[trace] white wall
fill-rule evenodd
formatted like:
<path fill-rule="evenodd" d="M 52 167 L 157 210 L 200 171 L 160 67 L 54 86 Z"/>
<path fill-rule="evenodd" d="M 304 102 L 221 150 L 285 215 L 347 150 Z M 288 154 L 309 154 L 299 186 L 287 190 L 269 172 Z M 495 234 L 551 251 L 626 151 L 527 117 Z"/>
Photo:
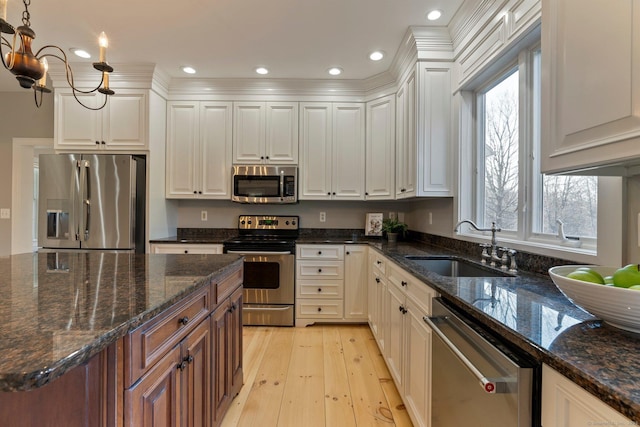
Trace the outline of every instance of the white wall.
<path fill-rule="evenodd" d="M 45 95 L 41 108 L 36 107 L 33 98 L 33 92 L 29 90 L 17 92 L 4 92 L 0 95 L 1 99 L 0 106 L 0 208 L 10 208 L 12 216 L 21 215 L 21 212 L 14 210 L 12 204 L 12 158 L 13 154 L 12 145 L 13 138 L 53 138 L 54 133 L 53 94 Z M 0 256 L 5 256 L 11 253 L 11 219 L 0 219 Z"/>

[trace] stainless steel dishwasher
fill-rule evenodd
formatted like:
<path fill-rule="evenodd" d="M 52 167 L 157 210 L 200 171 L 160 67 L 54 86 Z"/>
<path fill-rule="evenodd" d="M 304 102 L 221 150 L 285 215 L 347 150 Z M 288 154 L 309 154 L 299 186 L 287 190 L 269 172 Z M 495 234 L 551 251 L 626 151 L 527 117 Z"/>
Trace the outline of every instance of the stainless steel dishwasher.
<path fill-rule="evenodd" d="M 423 318 L 433 331 L 432 348 L 432 403 L 431 410 L 433 427 L 458 427 L 462 426 L 491 427 L 530 427 L 539 425 L 539 392 L 540 372 L 539 365 L 528 358 L 514 353 L 493 337 L 486 333 L 480 334 L 458 315 L 442 303 L 439 297 L 433 300 L 432 316 Z"/>

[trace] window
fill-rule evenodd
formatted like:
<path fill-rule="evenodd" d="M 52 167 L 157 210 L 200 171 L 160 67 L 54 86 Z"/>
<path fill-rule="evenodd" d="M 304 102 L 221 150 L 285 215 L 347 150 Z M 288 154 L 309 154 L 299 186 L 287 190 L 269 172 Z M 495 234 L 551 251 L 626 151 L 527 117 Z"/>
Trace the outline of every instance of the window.
<path fill-rule="evenodd" d="M 471 188 L 474 193 L 473 206 L 466 210 L 473 216 L 480 227 L 489 228 L 494 221 L 502 230 L 502 236 L 521 241 L 534 241 L 542 243 L 595 249 L 597 229 L 597 200 L 598 178 L 588 176 L 546 176 L 540 173 L 539 163 L 540 143 L 540 48 L 536 46 L 520 52 L 516 61 L 488 79 L 472 93 L 476 126 L 475 133 L 475 167 L 474 182 Z"/>

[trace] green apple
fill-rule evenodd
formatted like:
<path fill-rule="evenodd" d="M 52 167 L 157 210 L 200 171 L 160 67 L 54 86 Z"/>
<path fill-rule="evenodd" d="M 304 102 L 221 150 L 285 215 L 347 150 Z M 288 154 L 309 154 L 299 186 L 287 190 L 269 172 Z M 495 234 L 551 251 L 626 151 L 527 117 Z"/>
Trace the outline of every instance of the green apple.
<path fill-rule="evenodd" d="M 575 270 L 578 271 L 584 271 L 596 276 L 597 280 L 597 282 L 595 283 L 605 284 L 606 282 L 601 274 L 592 268 L 588 267 L 581 267 Z"/>
<path fill-rule="evenodd" d="M 597 275 L 585 270 L 574 270 L 565 277 L 577 280 L 588 282 L 599 284 L 605 284 L 603 279 L 598 273 Z"/>
<path fill-rule="evenodd" d="M 632 290 L 636 290 L 640 291 L 640 285 L 633 285 L 628 288 L 628 289 Z"/>
<path fill-rule="evenodd" d="M 613 277 L 611 274 L 610 276 L 606 276 L 604 277 L 604 281 L 606 285 L 613 285 Z"/>
<path fill-rule="evenodd" d="M 640 285 L 640 273 L 638 264 L 630 264 L 615 271 L 613 275 L 613 280 L 614 286 L 628 288 L 634 285 Z"/>

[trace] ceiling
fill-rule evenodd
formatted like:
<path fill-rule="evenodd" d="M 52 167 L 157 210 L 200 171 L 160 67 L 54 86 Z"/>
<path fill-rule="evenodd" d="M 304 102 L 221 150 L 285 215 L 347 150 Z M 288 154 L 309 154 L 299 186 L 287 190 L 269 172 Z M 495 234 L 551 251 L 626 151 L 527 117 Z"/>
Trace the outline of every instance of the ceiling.
<path fill-rule="evenodd" d="M 69 48 L 83 48 L 93 55 L 92 59 L 69 58 L 71 62 L 95 61 L 98 53 L 97 39 L 100 32 L 105 31 L 109 38 L 108 61 L 113 64 L 126 63 L 154 63 L 170 77 L 182 78 L 189 77 L 179 69 L 187 64 L 197 70 L 197 78 L 365 79 L 388 70 L 409 26 L 446 26 L 464 0 L 183 0 L 176 2 L 129 0 L 33 0 L 30 6 L 31 26 L 36 33 L 34 51 L 47 44 L 59 45 L 70 55 Z M 15 26 L 19 25 L 23 7 L 22 0 L 8 0 L 7 20 Z M 0 74 L 0 91 L 22 91 L 11 74 L 6 71 Z M 443 18 L 433 23 L 426 20 L 426 13 L 433 9 L 443 10 Z M 375 62 L 368 59 L 368 53 L 380 49 L 387 54 L 383 60 Z M 329 67 L 340 67 L 345 71 L 338 77 L 328 76 Z M 271 70 L 267 76 L 260 77 L 254 71 L 259 65 Z"/>

